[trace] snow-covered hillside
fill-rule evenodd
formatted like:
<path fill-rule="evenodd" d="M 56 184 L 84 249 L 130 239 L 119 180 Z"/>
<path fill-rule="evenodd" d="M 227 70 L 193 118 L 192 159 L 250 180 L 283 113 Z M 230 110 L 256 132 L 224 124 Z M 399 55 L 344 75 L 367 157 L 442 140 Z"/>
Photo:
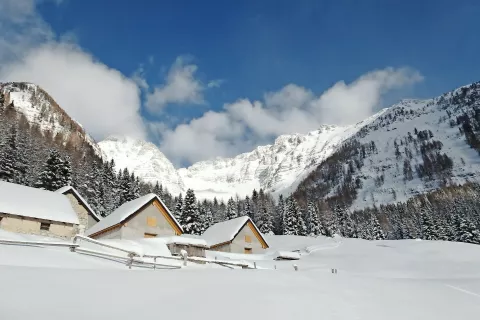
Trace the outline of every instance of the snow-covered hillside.
<path fill-rule="evenodd" d="M 477 109 L 480 105 L 480 84 L 473 84 L 430 100 L 404 100 L 384 111 L 382 115 L 364 126 L 360 131 L 345 142 L 344 148 L 332 155 L 333 158 L 319 166 L 300 186 L 300 192 L 323 197 L 339 196 L 345 199 L 356 193 L 351 208 L 356 209 L 399 201 L 404 201 L 413 196 L 434 190 L 444 185 L 461 184 L 480 181 L 480 153 L 475 149 L 478 114 Z"/>
<path fill-rule="evenodd" d="M 173 165 L 155 145 L 151 143 L 126 137 L 116 137 L 112 136 L 102 141 L 98 144 L 103 152 L 104 156 L 109 160 L 113 158 L 115 162 L 117 169 L 121 169 L 126 168 L 145 181 L 155 184 L 157 181 L 167 188 L 171 193 L 175 195 L 185 191 L 185 186 L 182 179 Z"/>
<path fill-rule="evenodd" d="M 70 320 L 99 319 L 173 318 L 178 319 L 242 319 L 249 318 L 287 320 L 298 318 L 307 319 L 349 320 L 354 319 L 383 320 L 423 319 L 428 320 L 475 319 L 480 315 L 480 246 L 450 242 L 405 240 L 395 241 L 368 241 L 357 239 L 310 238 L 291 236 L 271 236 L 267 238 L 272 250 L 300 249 L 302 259 L 294 262 L 299 268 L 295 272 L 291 261 L 273 261 L 267 254 L 257 258 L 258 270 L 229 269 L 202 265 L 170 270 L 166 269 L 136 268 L 129 270 L 125 265 L 114 260 L 73 253 L 67 248 L 46 248 L 35 246 L 22 246 L 0 245 L 0 272 L 2 276 L 2 289 L 0 293 L 0 305 L 2 319 L 64 319 L 67 313 Z M 331 274 L 332 268 L 338 269 L 338 274 Z"/>
<path fill-rule="evenodd" d="M 98 147 L 93 138 L 88 135 L 80 124 L 71 118 L 55 101 L 50 95 L 37 85 L 29 83 L 17 82 L 12 83 L 0 83 L 0 93 L 5 99 L 4 103 L 6 106 L 12 104 L 15 110 L 24 115 L 31 125 L 38 125 L 41 132 L 45 132 L 50 131 L 54 137 L 57 134 L 62 134 L 65 142 L 68 140 L 76 147 L 81 147 L 84 142 L 91 146 L 97 155 L 101 155 L 101 151 Z"/>

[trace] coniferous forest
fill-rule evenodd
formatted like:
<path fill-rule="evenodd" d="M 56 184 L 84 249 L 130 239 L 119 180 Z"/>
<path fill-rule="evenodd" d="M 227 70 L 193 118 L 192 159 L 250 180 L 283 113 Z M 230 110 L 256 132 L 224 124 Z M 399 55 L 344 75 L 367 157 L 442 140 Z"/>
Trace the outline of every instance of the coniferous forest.
<path fill-rule="evenodd" d="M 116 171 L 114 161 L 104 162 L 90 144 L 59 132 L 55 134 L 29 122 L 23 114 L 17 112 L 13 105 L 5 105 L 5 99 L 0 94 L 0 180 L 53 191 L 67 185 L 72 185 L 83 195 L 98 214 L 106 216 L 122 204 L 145 194 L 154 193 L 158 195 L 182 225 L 187 233 L 200 234 L 212 224 L 241 216 L 248 216 L 254 220 L 262 233 L 308 236 L 340 234 L 345 237 L 360 238 L 369 240 L 388 239 L 420 239 L 455 241 L 480 244 L 480 185 L 473 183 L 457 186 L 444 187 L 430 193 L 410 198 L 406 203 L 402 202 L 350 212 L 348 207 L 355 195 L 355 188 L 358 181 L 345 179 L 341 191 L 342 197 L 326 198 L 322 188 L 326 189 L 329 182 L 340 178 L 336 173 L 342 161 L 348 159 L 353 170 L 361 161 L 355 162 L 356 156 L 360 159 L 375 151 L 375 144 L 361 145 L 353 139 L 318 168 L 325 176 L 324 184 L 318 184 L 317 193 L 301 192 L 276 199 L 262 190 L 253 190 L 249 196 L 231 198 L 227 201 L 219 200 L 198 200 L 191 188 L 185 194 L 173 195 L 159 183 L 152 185 L 144 183 L 126 169 Z M 480 118 L 476 115 L 457 119 L 471 147 L 478 150 L 476 133 L 480 127 Z M 448 171 L 449 161 L 439 153 L 439 158 L 434 163 L 442 166 L 431 166 L 440 172 Z M 442 148 L 438 140 L 422 144 L 422 154 Z M 422 175 L 437 174 L 435 170 L 429 168 L 426 161 L 425 167 L 416 168 Z M 404 163 L 405 180 L 411 175 L 410 165 Z M 430 132 L 415 132 L 417 139 L 428 137 Z"/>

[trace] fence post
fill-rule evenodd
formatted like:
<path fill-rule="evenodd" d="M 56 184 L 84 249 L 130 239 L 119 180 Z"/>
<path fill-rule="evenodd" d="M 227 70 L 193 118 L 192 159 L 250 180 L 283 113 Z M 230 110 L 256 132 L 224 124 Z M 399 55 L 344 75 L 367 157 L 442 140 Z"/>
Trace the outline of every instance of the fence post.
<path fill-rule="evenodd" d="M 154 271 L 156 268 L 156 257 L 154 257 Z"/>
<path fill-rule="evenodd" d="M 187 251 L 186 251 L 182 249 L 180 252 L 183 258 L 183 265 L 186 266 L 187 266 L 187 260 L 188 256 Z"/>
<path fill-rule="evenodd" d="M 295 271 L 298 271 L 298 266 L 295 264 L 293 264 L 293 267 Z"/>
<path fill-rule="evenodd" d="M 255 261 L 254 264 L 254 268 L 257 269 L 257 266 Z"/>

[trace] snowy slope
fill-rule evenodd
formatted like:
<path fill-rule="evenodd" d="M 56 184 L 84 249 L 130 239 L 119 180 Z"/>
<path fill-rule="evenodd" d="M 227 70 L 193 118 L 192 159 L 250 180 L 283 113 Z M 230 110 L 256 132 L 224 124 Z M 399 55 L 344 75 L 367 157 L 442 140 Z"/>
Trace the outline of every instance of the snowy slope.
<path fill-rule="evenodd" d="M 81 147 L 84 141 L 91 146 L 97 155 L 101 155 L 101 151 L 92 137 L 87 134 L 81 125 L 69 116 L 54 100 L 50 95 L 41 88 L 35 84 L 19 82 L 20 83 L 0 83 L 0 93 L 4 95 L 5 99 L 5 105 L 13 104 L 14 108 L 25 116 L 29 123 L 38 125 L 41 132 L 51 131 L 53 135 L 62 134 L 65 140 L 70 139 L 74 145 Z"/>
<path fill-rule="evenodd" d="M 467 182 L 480 181 L 480 154 L 468 145 L 465 136 L 461 132 L 461 126 L 458 122 L 458 117 L 467 114 L 473 115 L 475 111 L 480 105 L 480 85 L 474 84 L 467 87 L 466 96 L 460 99 L 451 99 L 460 93 L 461 88 L 433 99 L 425 100 L 404 100 L 385 110 L 382 115 L 366 125 L 346 142 L 358 141 L 362 145 L 374 144 L 377 148 L 363 159 L 359 158 L 357 153 L 349 158 L 342 162 L 344 170 L 337 182 L 328 186 L 330 191 L 325 197 L 338 195 L 339 188 L 346 178 L 350 162 L 354 171 L 349 178 L 352 182 L 358 180 L 362 187 L 356 189 L 358 194 L 352 205 L 352 209 L 361 209 L 368 206 L 384 204 L 399 201 L 404 201 L 413 196 L 434 190 L 443 185 L 463 184 Z M 428 177 L 419 175 L 418 167 L 425 165 L 426 156 L 436 165 L 433 155 L 438 151 L 440 155 L 445 155 L 453 161 L 452 169 Z M 311 193 L 319 194 L 316 184 L 320 182 L 326 182 L 320 169 L 313 177 L 301 185 L 302 190 L 309 189 Z M 421 151 L 425 144 L 439 143 L 441 147 L 427 152 Z M 412 170 L 412 178 L 407 180 L 404 171 L 405 161 L 409 164 Z M 421 133 L 414 132 L 428 132 L 428 137 L 421 139 Z M 355 161 L 360 159 L 361 168 L 357 167 Z"/>
<path fill-rule="evenodd" d="M 173 270 L 128 269 L 123 265 L 107 260 L 72 253 L 67 249 L 52 249 L 0 245 L 0 271 L 2 275 L 2 289 L 0 293 L 0 307 L 4 319 L 64 319 L 67 313 L 70 320 L 99 319 L 173 318 L 178 319 L 243 319 L 253 316 L 257 319 L 331 319 L 342 320 L 361 319 L 378 320 L 389 319 L 393 320 L 416 319 L 431 320 L 476 319 L 480 313 L 480 246 L 457 243 L 406 240 L 396 241 L 368 241 L 356 239 L 336 239 L 277 236 L 267 238 L 273 250 L 292 248 L 300 249 L 302 260 L 293 262 L 299 266 L 299 271 L 294 271 L 291 261 L 275 261 L 259 258 L 257 265 L 268 270 L 233 270 L 208 267 Z M 331 268 L 339 269 L 337 274 L 331 274 Z"/>
<path fill-rule="evenodd" d="M 129 172 L 133 172 L 144 181 L 152 183 L 158 182 L 168 189 L 171 193 L 175 195 L 185 191 L 185 186 L 181 177 L 173 165 L 155 145 L 151 143 L 126 137 L 118 137 L 112 136 L 102 141 L 98 144 L 106 158 L 109 160 L 113 158 L 115 162 L 117 170 L 119 169 L 128 168 Z"/>

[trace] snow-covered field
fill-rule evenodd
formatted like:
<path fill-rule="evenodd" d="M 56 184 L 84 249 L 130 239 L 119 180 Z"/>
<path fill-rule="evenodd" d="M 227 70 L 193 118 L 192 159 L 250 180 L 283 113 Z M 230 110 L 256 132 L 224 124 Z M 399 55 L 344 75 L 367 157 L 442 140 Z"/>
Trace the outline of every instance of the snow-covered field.
<path fill-rule="evenodd" d="M 457 243 L 408 240 L 394 241 L 369 241 L 354 239 L 311 238 L 290 236 L 271 236 L 267 238 L 272 248 L 264 255 L 249 256 L 210 252 L 207 256 L 221 259 L 256 259 L 258 270 L 230 269 L 189 264 L 186 268 L 172 270 L 130 269 L 117 262 L 70 252 L 67 248 L 45 248 L 30 246 L 0 245 L 0 318 L 5 320 L 18 319 L 129 319 L 243 319 L 247 318 L 290 319 L 420 319 L 424 320 L 457 319 L 476 319 L 480 314 L 480 246 Z M 300 261 L 272 261 L 275 250 L 298 250 L 302 253 Z M 9 238 L 9 234 L 2 232 L 0 238 Z M 339 269 L 337 274 L 330 273 L 332 268 Z M 298 264 L 298 271 L 294 271 L 293 264 Z M 19 239 L 32 237 L 14 235 Z"/>

